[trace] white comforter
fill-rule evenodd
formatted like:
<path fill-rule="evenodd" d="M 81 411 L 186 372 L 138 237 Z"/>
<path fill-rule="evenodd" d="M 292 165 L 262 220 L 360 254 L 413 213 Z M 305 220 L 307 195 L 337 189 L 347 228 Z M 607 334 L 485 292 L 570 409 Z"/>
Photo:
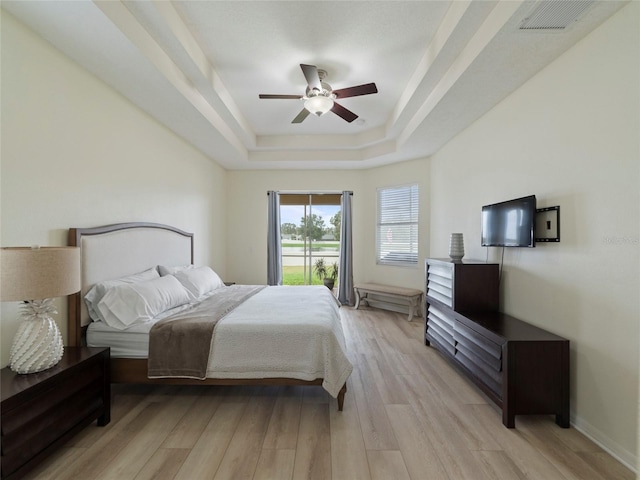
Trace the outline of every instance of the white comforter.
<path fill-rule="evenodd" d="M 279 286 L 266 288 L 243 303 L 219 321 L 214 331 L 207 371 L 208 378 L 293 378 L 304 380 L 324 379 L 323 388 L 335 398 L 353 369 L 345 353 L 345 343 L 337 301 L 325 286 Z M 87 337 L 89 346 L 112 346 L 112 356 L 133 357 L 145 356 L 148 349 L 148 336 L 141 355 L 117 355 L 118 348 L 114 348 L 113 337 L 127 335 L 126 331 L 114 331 L 98 322 L 90 326 Z M 143 338 L 153 324 L 137 325 L 131 332 Z"/>
<path fill-rule="evenodd" d="M 207 376 L 213 378 L 260 378 L 281 377 L 308 380 L 324 378 L 323 387 L 335 398 L 353 369 L 345 353 L 345 343 L 337 301 L 325 286 L 282 286 L 266 288 L 245 302 L 219 321 L 214 332 Z"/>

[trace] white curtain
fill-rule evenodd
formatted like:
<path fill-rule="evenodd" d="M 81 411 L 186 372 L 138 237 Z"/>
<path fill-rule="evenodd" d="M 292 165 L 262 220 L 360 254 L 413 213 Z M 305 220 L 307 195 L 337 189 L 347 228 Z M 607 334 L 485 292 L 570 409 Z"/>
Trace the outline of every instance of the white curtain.
<path fill-rule="evenodd" d="M 268 227 L 267 250 L 267 285 L 282 285 L 282 255 L 280 221 L 280 206 L 279 193 L 274 191 L 268 191 Z"/>
<path fill-rule="evenodd" d="M 339 276 L 338 293 L 338 299 L 342 305 L 354 305 L 353 276 L 352 219 L 352 211 L 351 206 L 352 192 L 348 191 L 342 192 L 341 207 L 342 212 L 340 246 Z"/>

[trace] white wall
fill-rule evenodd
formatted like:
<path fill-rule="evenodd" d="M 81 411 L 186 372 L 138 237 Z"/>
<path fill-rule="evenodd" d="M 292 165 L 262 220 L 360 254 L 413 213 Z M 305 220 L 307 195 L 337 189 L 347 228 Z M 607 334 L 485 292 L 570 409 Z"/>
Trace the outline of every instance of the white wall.
<path fill-rule="evenodd" d="M 212 265 L 224 275 L 226 246 L 224 231 L 226 220 L 226 172 L 122 97 L 53 48 L 3 10 L 1 29 L 2 50 L 1 95 L 2 133 L 1 157 L 1 246 L 66 245 L 68 228 L 94 226 L 125 221 L 144 221 L 170 224 L 196 234 L 196 263 Z M 11 341 L 17 328 L 17 303 L 2 304 L 1 339 L 1 365 L 7 365 Z M 58 299 L 58 324 L 66 339 L 66 304 Z"/>
<path fill-rule="evenodd" d="M 640 205 L 640 142 L 640 86 L 640 4 L 634 1 L 453 140 L 432 158 L 432 208 L 431 239 L 433 255 L 446 255 L 449 232 L 463 231 L 468 258 L 485 258 L 486 252 L 480 245 L 480 206 L 530 194 L 537 195 L 538 207 L 561 205 L 561 243 L 537 245 L 536 249 L 506 249 L 502 293 L 503 310 L 571 340 L 571 414 L 575 425 L 604 445 L 628 465 L 635 464 L 638 417 L 638 357 Z M 500 250 L 492 248 L 490 259 L 498 262 Z"/>
<path fill-rule="evenodd" d="M 262 284 L 266 283 L 267 190 L 286 192 L 297 191 L 334 192 L 353 190 L 352 206 L 353 210 L 354 282 L 375 281 L 409 287 L 422 288 L 424 269 L 422 260 L 418 267 L 407 268 L 375 265 L 376 188 L 383 186 L 393 186 L 418 182 L 420 190 L 420 258 L 428 256 L 429 169 L 427 160 L 418 160 L 369 170 L 275 171 L 228 171 L 228 199 L 229 211 L 227 229 L 228 261 L 227 265 L 228 279 L 240 283 L 253 283 Z"/>

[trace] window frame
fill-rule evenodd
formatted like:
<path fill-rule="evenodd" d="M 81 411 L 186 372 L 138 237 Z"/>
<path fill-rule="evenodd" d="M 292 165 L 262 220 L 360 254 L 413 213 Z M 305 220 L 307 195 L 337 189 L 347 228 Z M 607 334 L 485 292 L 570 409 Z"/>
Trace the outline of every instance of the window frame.
<path fill-rule="evenodd" d="M 419 240 L 419 184 L 417 183 L 380 187 L 376 188 L 376 265 L 389 265 L 407 267 L 418 267 Z M 383 259 L 394 252 L 383 252 L 381 242 L 382 229 L 386 226 L 392 225 L 400 226 L 408 224 L 409 228 L 408 240 L 406 243 L 407 252 L 399 252 L 397 257 L 393 259 Z M 391 190 L 405 191 L 397 193 L 396 197 L 408 197 L 409 203 L 409 220 L 394 219 L 396 221 L 383 221 L 383 210 L 386 206 L 387 211 L 394 206 L 388 202 L 384 205 L 382 194 Z M 402 200 L 397 198 L 392 200 L 397 202 Z M 411 231 L 413 226 L 415 232 Z"/>

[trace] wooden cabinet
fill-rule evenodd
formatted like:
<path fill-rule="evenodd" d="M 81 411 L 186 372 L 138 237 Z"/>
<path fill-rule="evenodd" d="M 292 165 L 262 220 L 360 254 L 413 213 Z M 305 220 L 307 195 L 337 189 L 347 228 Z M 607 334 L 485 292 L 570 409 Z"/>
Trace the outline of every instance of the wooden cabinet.
<path fill-rule="evenodd" d="M 458 312 L 471 311 L 498 311 L 499 293 L 499 264 L 491 264 L 475 261 L 453 262 L 443 259 L 426 259 L 426 288 L 427 296 L 437 300 L 448 308 Z"/>
<path fill-rule="evenodd" d="M 110 357 L 108 348 L 66 347 L 63 357 L 56 366 L 39 373 L 20 375 L 7 368 L 1 369 L 1 479 L 15 479 L 22 476 L 74 434 L 95 420 L 102 427 L 110 422 Z"/>
<path fill-rule="evenodd" d="M 497 311 L 499 298 L 498 265 L 471 261 L 459 262 L 453 262 L 443 259 L 426 259 L 426 318 L 425 341 L 436 343 L 438 347 L 453 356 L 455 352 L 456 341 L 454 337 L 455 311 Z"/>
<path fill-rule="evenodd" d="M 478 262 L 453 263 L 440 259 L 427 259 L 426 264 L 426 301 L 425 344 L 436 347 L 502 409 L 504 426 L 514 428 L 516 414 L 555 414 L 557 425 L 569 427 L 569 341 L 511 316 L 498 312 L 499 273 L 497 264 L 486 264 Z"/>

